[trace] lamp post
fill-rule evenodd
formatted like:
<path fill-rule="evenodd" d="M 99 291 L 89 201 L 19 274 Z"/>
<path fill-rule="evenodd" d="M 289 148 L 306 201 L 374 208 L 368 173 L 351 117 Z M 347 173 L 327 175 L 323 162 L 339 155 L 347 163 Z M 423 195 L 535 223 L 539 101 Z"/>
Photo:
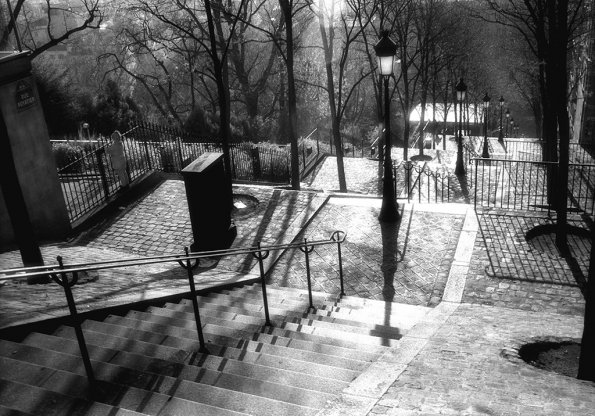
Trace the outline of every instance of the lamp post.
<path fill-rule="evenodd" d="M 459 82 L 455 87 L 456 91 L 456 97 L 459 104 L 459 133 L 457 143 L 457 155 L 455 171 L 455 175 L 465 175 L 465 170 L 463 160 L 463 125 L 462 121 L 463 115 L 463 103 L 465 98 L 467 87 L 462 77 Z"/>
<path fill-rule="evenodd" d="M 504 136 L 508 137 L 509 131 L 508 133 L 509 121 L 510 115 L 510 111 L 511 110 L 507 109 L 505 114 L 506 116 L 506 135 Z"/>
<path fill-rule="evenodd" d="M 503 119 L 503 106 L 505 101 L 502 95 L 499 101 L 500 111 L 500 118 L 499 135 L 498 140 L 501 144 L 503 141 L 503 127 L 502 123 Z"/>
<path fill-rule="evenodd" d="M 482 158 L 490 158 L 489 152 L 488 135 L 488 112 L 491 98 L 489 96 L 486 91 L 485 97 L 484 95 L 483 100 L 483 104 L 484 104 L 483 108 L 484 116 L 484 138 L 483 145 Z"/>
<path fill-rule="evenodd" d="M 510 132 L 511 138 L 514 134 L 514 118 L 511 117 L 510 122 Z"/>
<path fill-rule="evenodd" d="M 388 82 L 393 73 L 394 61 L 397 49 L 396 45 L 389 37 L 389 31 L 383 31 L 381 39 L 374 47 L 377 56 L 378 66 L 380 73 L 384 79 L 384 98 L 385 102 L 384 119 L 385 128 L 384 131 L 385 136 L 384 169 L 383 181 L 382 204 L 379 216 L 379 221 L 388 223 L 397 222 L 400 220 L 393 181 L 393 174 L 391 153 L 390 116 L 390 102 Z"/>

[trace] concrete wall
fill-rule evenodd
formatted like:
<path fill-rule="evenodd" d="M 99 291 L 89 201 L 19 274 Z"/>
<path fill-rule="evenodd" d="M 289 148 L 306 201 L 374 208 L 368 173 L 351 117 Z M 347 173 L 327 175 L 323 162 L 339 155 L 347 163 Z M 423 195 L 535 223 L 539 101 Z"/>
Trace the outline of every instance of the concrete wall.
<path fill-rule="evenodd" d="M 0 55 L 0 107 L 7 129 L 18 178 L 36 237 L 43 240 L 63 238 L 71 229 L 67 211 L 57 173 L 44 116 L 34 79 L 30 74 L 30 60 L 27 53 L 16 53 L 10 55 L 4 54 Z M 14 237 L 4 198 L 0 198 L 0 245 L 12 242 Z"/>

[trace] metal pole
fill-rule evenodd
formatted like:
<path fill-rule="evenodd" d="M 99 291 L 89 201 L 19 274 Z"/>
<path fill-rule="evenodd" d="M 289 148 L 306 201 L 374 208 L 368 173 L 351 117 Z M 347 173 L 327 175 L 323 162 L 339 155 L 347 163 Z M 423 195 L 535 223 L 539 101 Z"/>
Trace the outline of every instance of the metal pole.
<path fill-rule="evenodd" d="M 499 135 L 499 142 L 502 143 L 503 141 L 503 127 L 502 123 L 503 117 L 503 102 L 501 99 L 500 104 L 500 116 Z"/>
<path fill-rule="evenodd" d="M 309 300 L 309 309 L 315 309 L 313 303 L 312 293 L 311 280 L 311 276 L 309 262 L 309 253 L 313 251 L 314 246 L 308 247 L 306 238 L 304 238 L 304 246 L 299 249 L 305 253 L 306 270 Z"/>
<path fill-rule="evenodd" d="M 462 175 L 466 174 L 463 161 L 463 124 L 462 120 L 463 116 L 463 103 L 461 100 L 459 107 L 459 132 L 457 146 L 457 157 L 455 171 L 455 175 Z"/>
<path fill-rule="evenodd" d="M 340 286 L 341 290 L 340 292 L 340 296 L 345 296 L 344 287 L 344 280 L 342 262 L 341 243 L 342 241 L 340 237 L 340 234 L 344 232 L 340 231 L 336 231 L 331 235 L 331 239 L 337 242 L 338 256 L 339 270 Z"/>
<path fill-rule="evenodd" d="M 205 353 L 209 353 L 205 343 L 199 311 L 198 303 L 195 285 L 194 278 L 192 271 L 198 264 L 199 260 L 197 259 L 194 265 L 191 264 L 191 260 L 189 258 L 189 251 L 188 246 L 184 248 L 186 259 L 186 263 L 180 260 L 177 261 L 182 267 L 186 269 L 189 283 L 196 326 L 199 339 L 200 347 L 200 352 Z"/>
<path fill-rule="evenodd" d="M 385 148 L 383 190 L 382 205 L 378 219 L 382 222 L 396 222 L 400 220 L 400 216 L 398 212 L 398 205 L 394 191 L 393 184 L 391 149 L 390 118 L 390 102 L 388 80 L 389 82 L 389 76 L 384 77 L 385 121 Z"/>
<path fill-rule="evenodd" d="M 77 272 L 72 272 L 73 277 L 71 282 L 69 281 L 66 273 L 61 273 L 61 278 L 56 274 L 50 274 L 51 278 L 57 283 L 63 287 L 71 317 L 71 322 L 74 328 L 81 355 L 87 376 L 90 385 L 93 385 L 96 381 L 84 337 L 80 324 L 80 320 L 76 308 L 74 299 L 71 288 L 78 282 L 78 276 Z M 61 269 L 64 269 L 62 256 L 57 256 L 57 260 Z"/>
<path fill-rule="evenodd" d="M 484 140 L 483 145 L 482 158 L 488 158 L 490 157 L 489 153 L 488 134 L 488 112 L 484 110 Z"/>
<path fill-rule="evenodd" d="M 260 276 L 263 298 L 266 325 L 272 326 L 269 315 L 268 302 L 267 297 L 265 277 L 263 261 L 265 259 L 270 255 L 269 251 L 266 251 L 266 254 L 263 255 L 261 249 L 260 251 L 261 245 L 259 241 L 257 244 L 258 252 L 253 253 L 253 256 L 257 258 L 259 263 Z"/>

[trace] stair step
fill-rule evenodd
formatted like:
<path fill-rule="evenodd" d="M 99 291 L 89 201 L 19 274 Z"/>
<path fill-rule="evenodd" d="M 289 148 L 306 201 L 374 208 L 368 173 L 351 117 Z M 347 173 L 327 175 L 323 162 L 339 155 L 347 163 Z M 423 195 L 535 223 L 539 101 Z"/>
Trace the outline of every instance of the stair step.
<path fill-rule="evenodd" d="M 422 306 L 388 302 L 382 302 L 382 307 L 376 303 L 370 304 L 377 306 L 361 307 L 354 309 L 340 304 L 330 303 L 320 303 L 314 302 L 315 310 L 309 312 L 317 315 L 328 316 L 363 322 L 375 322 L 385 325 L 400 328 L 403 332 L 417 323 L 431 308 Z M 250 297 L 240 297 L 237 293 L 233 295 L 212 294 L 204 297 L 199 297 L 199 307 L 217 305 L 230 307 L 259 308 L 264 316 L 262 296 Z M 269 307 L 277 309 L 301 313 L 308 313 L 309 302 L 306 297 L 289 301 L 283 301 L 279 304 L 279 300 L 273 297 L 268 300 Z M 184 299 L 181 303 L 190 304 L 191 300 Z"/>
<path fill-rule="evenodd" d="M 298 340 L 289 338 L 277 337 L 273 338 L 267 334 L 259 333 L 255 333 L 248 339 L 261 342 L 273 343 L 276 345 L 282 345 L 286 347 L 306 350 L 310 351 L 319 352 L 323 354 L 339 356 L 356 360 L 369 362 L 375 360 L 379 357 L 380 352 L 357 351 L 349 348 L 345 348 L 324 344 Z M 224 341 L 231 339 L 232 344 L 238 341 L 237 337 L 231 338 L 216 334 L 208 333 L 203 330 L 203 333 L 211 339 L 213 343 L 221 345 L 229 345 Z M 188 305 L 172 304 L 166 304 L 167 309 L 187 311 Z M 228 312 L 241 313 L 245 309 L 221 306 L 222 310 Z M 217 340 L 219 336 L 225 339 L 225 340 Z M 257 313 L 259 312 L 248 311 L 248 313 Z"/>
<path fill-rule="evenodd" d="M 292 359 L 358 371 L 362 371 L 370 363 L 309 351 L 290 349 L 284 346 L 247 340 L 241 340 L 208 334 L 204 334 L 208 344 L 209 354 L 229 357 L 232 350 L 236 356 L 242 351 L 265 354 L 282 357 L 288 357 Z M 183 350 L 197 348 L 197 335 L 195 330 L 172 330 L 168 327 L 162 328 L 166 333 L 162 333 L 155 328 L 147 327 L 145 331 L 137 327 L 117 325 L 104 322 L 88 321 L 84 323 L 84 329 L 124 338 L 162 345 Z M 162 335 L 168 335 L 165 339 Z"/>
<path fill-rule="evenodd" d="M 279 321 L 284 320 L 288 322 L 305 325 L 341 330 L 347 332 L 358 333 L 377 336 L 384 336 L 388 338 L 400 339 L 402 334 L 399 328 L 383 325 L 378 325 L 367 323 L 347 320 L 347 319 L 288 311 L 284 313 L 279 309 L 268 308 L 271 321 Z M 264 311 L 252 311 L 247 308 L 235 308 L 232 311 L 230 307 L 216 307 L 200 308 L 199 306 L 200 317 L 213 317 L 230 320 L 239 320 L 249 323 L 261 323 Z M 194 319 L 193 308 L 191 304 L 166 304 L 163 308 L 155 307 L 146 308 L 146 312 L 167 316 L 178 317 L 181 319 Z M 162 312 L 165 311 L 173 311 L 187 315 L 179 315 L 168 312 Z M 225 311 L 221 308 L 229 308 Z"/>
<path fill-rule="evenodd" d="M 14 416 L 23 414 L 28 415 L 59 416 L 71 415 L 102 416 L 141 416 L 144 414 L 96 402 L 87 399 L 75 398 L 38 387 L 11 381 L 0 379 L 0 402 L 5 408 L 9 408 L 20 413 L 15 413 Z"/>
<path fill-rule="evenodd" d="M 354 334 L 338 330 L 310 326 L 308 325 L 296 324 L 284 321 L 272 321 L 273 327 L 290 331 L 294 333 L 298 332 L 310 335 L 314 335 L 328 339 L 328 343 L 343 346 L 351 343 L 355 349 L 366 350 L 366 345 L 384 346 L 388 346 L 392 347 L 398 345 L 398 340 L 386 337 L 379 337 L 363 334 Z M 126 317 L 132 319 L 136 319 L 163 325 L 179 327 L 189 329 L 196 328 L 195 320 L 186 320 L 154 315 L 149 313 L 134 310 L 127 313 Z M 268 329 L 264 324 L 264 318 L 261 324 L 256 324 L 244 323 L 237 321 L 231 321 L 208 316 L 201 320 L 204 328 L 211 323 L 218 326 L 223 326 L 247 332 L 262 332 Z"/>
<path fill-rule="evenodd" d="M 199 367 L 198 356 L 194 360 L 197 365 L 169 361 L 138 354 L 88 345 L 89 352 L 92 360 L 99 362 L 109 362 L 115 365 L 132 369 L 191 380 L 199 378 L 202 372 L 208 369 L 234 375 L 243 376 L 265 381 L 293 386 L 304 389 L 308 389 L 330 394 L 336 394 L 348 385 L 348 382 L 319 377 L 311 375 L 257 365 L 229 359 L 208 367 L 208 363 L 204 363 L 203 367 Z M 46 353 L 34 356 L 38 364 L 43 364 L 42 358 L 47 356 L 54 357 L 49 359 L 58 359 L 54 354 L 66 355 L 66 359 L 72 356 L 80 357 L 78 346 L 75 341 L 68 339 L 61 339 L 51 336 L 39 337 L 33 337 L 32 341 L 38 341 L 45 342 L 44 346 L 52 349 L 42 350 Z M 37 349 L 35 345 L 18 344 L 21 348 L 16 348 L 7 341 L 0 343 L 0 354 L 18 359 Z M 71 366 L 77 366 L 77 363 L 69 362 Z M 62 363 L 63 369 L 67 369 L 66 364 Z"/>
<path fill-rule="evenodd" d="M 92 360 L 92 364 L 96 378 L 102 380 L 148 390 L 155 385 L 159 385 L 162 391 L 166 386 L 172 387 L 181 380 L 209 385 L 304 406 L 321 408 L 329 400 L 335 397 L 335 395 L 280 384 L 265 380 L 261 380 L 205 369 L 194 373 L 192 378 L 182 376 L 174 377 L 153 372 L 142 371 L 99 361 Z M 58 370 L 74 373 L 82 376 L 86 375 L 82 360 L 75 356 L 13 343 L 0 349 L 1 359 L 6 356 L 7 350 L 12 352 L 8 358 Z"/>
<path fill-rule="evenodd" d="M 323 364 L 317 364 L 292 358 L 291 350 L 284 356 L 276 356 L 257 352 L 253 352 L 231 347 L 222 348 L 222 356 L 207 354 L 204 361 L 213 361 L 219 363 L 223 360 L 230 359 L 277 368 L 345 381 L 351 381 L 369 364 L 359 362 L 357 368 L 344 368 Z M 123 348 L 141 348 L 138 352 L 165 349 L 172 351 L 183 351 L 191 353 L 198 353 L 199 347 L 198 339 L 188 342 L 181 348 L 154 344 L 136 340 L 131 340 L 110 335 L 87 331 L 85 337 L 89 343 L 116 349 Z M 74 340 L 74 331 L 64 327 L 56 331 L 56 335 L 69 337 Z M 126 322 L 131 325 L 135 325 L 135 322 Z"/>
<path fill-rule="evenodd" d="M 364 298 L 353 296 L 344 296 L 340 298 L 338 295 L 330 295 L 319 292 L 313 292 L 313 300 L 316 306 L 324 305 L 325 309 L 332 308 L 348 308 L 352 314 L 355 312 L 359 313 L 361 309 L 365 309 L 370 313 L 385 313 L 390 309 L 391 313 L 405 314 L 403 313 L 413 314 L 427 312 L 432 308 L 425 306 L 415 305 Z M 278 288 L 274 286 L 267 286 L 267 298 L 273 303 L 281 301 L 282 304 L 300 303 L 303 301 L 308 301 L 308 294 L 307 290 L 295 289 L 288 294 L 286 288 Z M 255 286 L 239 288 L 210 293 L 209 296 L 214 298 L 223 295 L 230 296 L 234 298 L 249 299 L 262 302 L 262 290 L 259 285 Z"/>
<path fill-rule="evenodd" d="M 234 351 L 231 357 L 221 357 L 209 354 L 198 353 L 198 340 L 192 350 L 183 350 L 160 345 L 106 335 L 86 330 L 85 339 L 88 347 L 93 346 L 106 348 L 116 351 L 120 350 L 162 359 L 180 363 L 193 364 L 216 371 L 221 367 L 226 365 L 227 361 L 232 359 L 244 362 L 263 366 L 310 374 L 317 376 L 348 382 L 352 381 L 359 373 L 355 371 L 322 365 L 315 365 L 301 361 L 276 357 L 265 354 L 260 354 L 241 351 Z M 52 349 L 58 349 L 62 339 L 68 339 L 73 342 L 70 346 L 69 353 L 78 355 L 78 346 L 75 341 L 76 337 L 73 329 L 69 327 L 61 327 L 55 333 L 55 339 L 45 340 L 46 343 L 53 342 Z M 25 340 L 30 345 L 38 345 L 29 340 L 33 333 Z M 38 333 L 35 338 L 47 338 Z"/>
<path fill-rule="evenodd" d="M 316 413 L 316 409 L 310 407 L 300 406 L 275 400 L 225 389 L 182 380 L 170 378 L 170 383 L 156 383 L 148 390 L 118 385 L 104 380 L 98 380 L 96 385 L 92 387 L 96 400 L 125 408 L 136 408 L 144 413 L 156 415 L 161 413 L 166 404 L 172 407 L 172 402 L 185 400 L 184 407 L 188 409 L 194 407 L 192 414 L 211 415 L 236 415 L 241 413 L 275 416 L 280 414 L 287 415 L 307 415 Z M 8 374 L 15 378 L 17 382 L 35 385 L 55 392 L 80 398 L 86 398 L 89 389 L 86 377 L 64 371 L 50 369 L 32 364 L 3 357 L 0 360 L 0 367 L 3 379 Z M 45 374 L 45 378 L 40 379 L 40 374 Z M 201 402 L 195 402 L 199 398 Z"/>
<path fill-rule="evenodd" d="M 250 340 L 295 348 L 299 348 L 330 355 L 363 361 L 373 361 L 388 348 L 366 345 L 358 349 L 356 344 L 343 342 L 339 340 L 269 327 L 265 327 L 261 332 L 252 332 L 211 324 L 203 324 L 203 334 L 210 334 L 214 337 L 205 340 L 216 343 L 216 337 L 223 337 L 238 340 Z M 110 315 L 103 321 L 112 324 L 126 326 L 150 332 L 157 332 L 163 334 L 197 339 L 195 325 L 189 329 L 132 319 L 129 323 L 121 320 L 130 319 L 118 316 Z"/>

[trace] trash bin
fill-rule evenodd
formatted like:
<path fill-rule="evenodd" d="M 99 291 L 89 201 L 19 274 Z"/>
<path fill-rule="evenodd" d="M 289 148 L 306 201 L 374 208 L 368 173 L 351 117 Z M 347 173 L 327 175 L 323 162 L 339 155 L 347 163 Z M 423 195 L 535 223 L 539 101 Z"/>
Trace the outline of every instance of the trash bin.
<path fill-rule="evenodd" d="M 196 159 L 181 171 L 184 180 L 192 229 L 194 241 L 190 248 L 194 252 L 226 249 L 231 245 L 237 233 L 236 227 L 231 219 L 232 199 L 231 200 L 232 191 L 225 172 L 222 153 L 209 152 L 202 155 Z"/>

